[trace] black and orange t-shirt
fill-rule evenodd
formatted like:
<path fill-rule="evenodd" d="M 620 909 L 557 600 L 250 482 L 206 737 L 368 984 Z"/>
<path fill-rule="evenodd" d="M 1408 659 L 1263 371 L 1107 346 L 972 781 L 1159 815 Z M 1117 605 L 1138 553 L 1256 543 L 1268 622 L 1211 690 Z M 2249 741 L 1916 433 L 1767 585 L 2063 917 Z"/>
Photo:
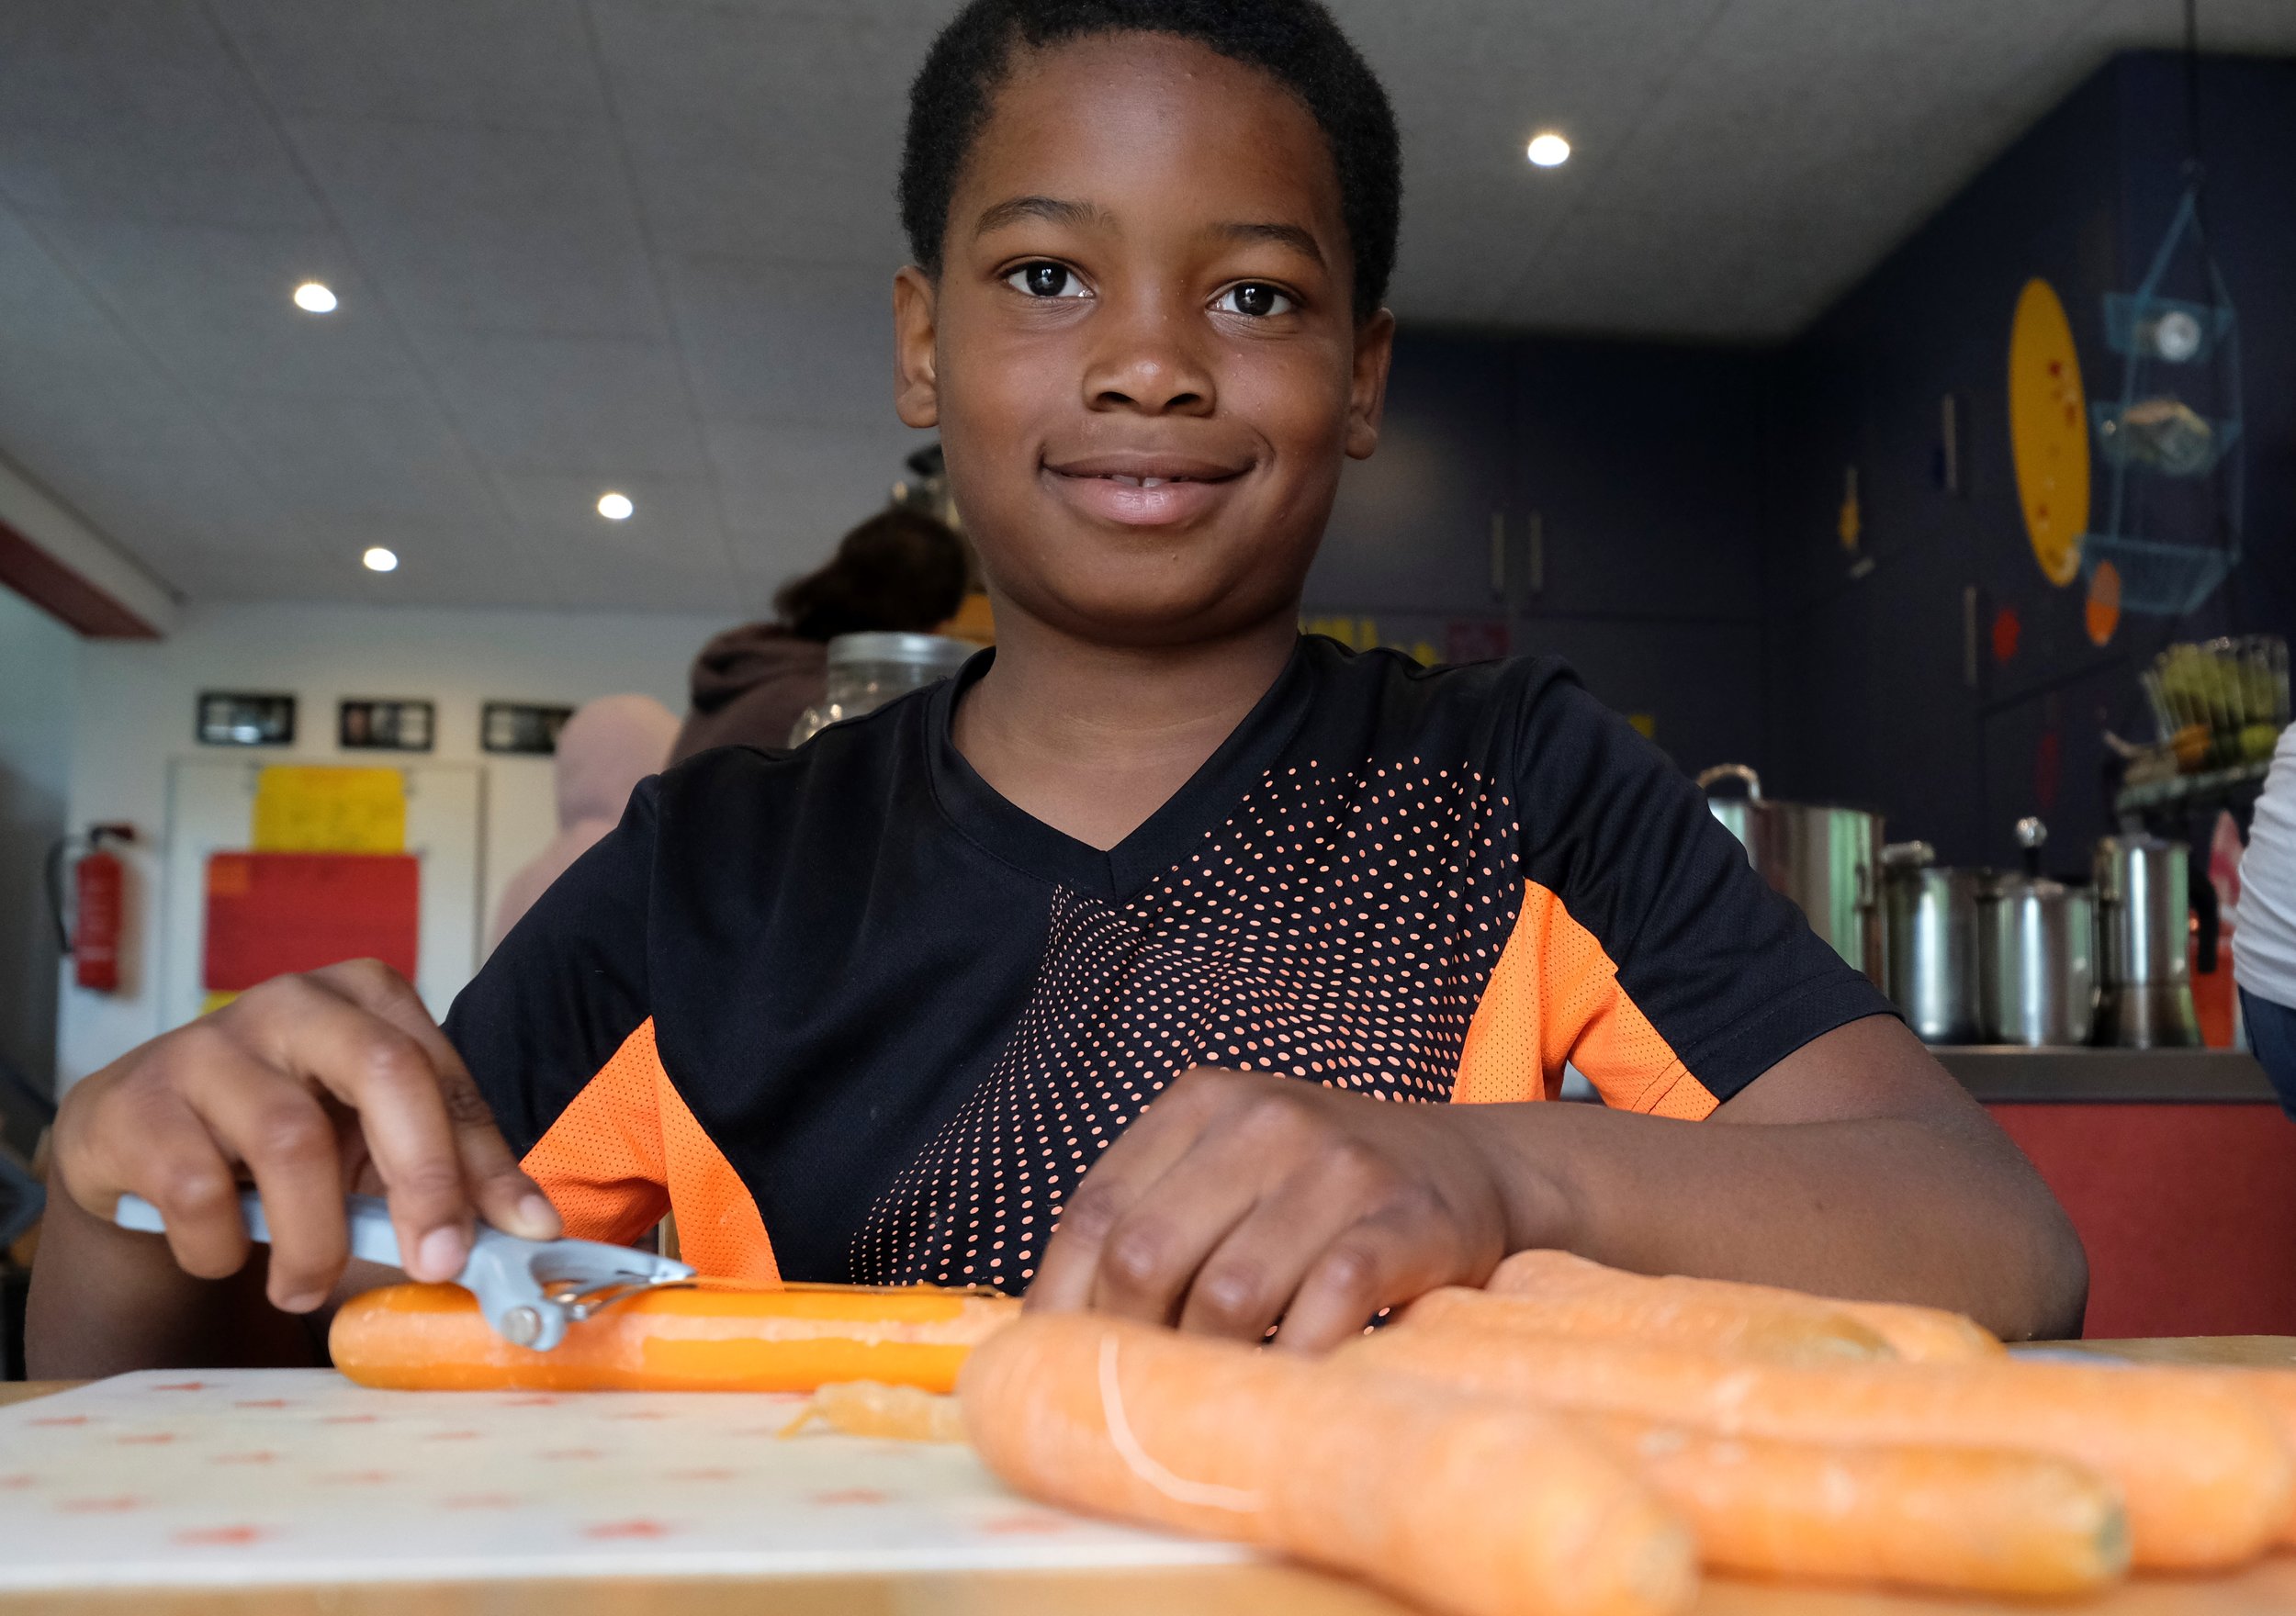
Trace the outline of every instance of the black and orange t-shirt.
<path fill-rule="evenodd" d="M 1438 669 L 1305 637 L 1278 681 L 1195 778 L 1120 845 L 1103 852 L 1054 831 L 998 796 L 951 743 L 953 703 L 987 662 L 780 755 L 737 747 L 703 754 L 639 788 L 621 825 L 548 890 L 458 1001 L 447 1025 L 515 1149 L 581 1237 L 628 1241 L 674 1208 L 685 1257 L 707 1272 L 762 1278 L 1025 1285 L 1080 1175 L 1173 1077 L 1199 1064 L 1284 1074 L 1396 1103 L 1549 1099 L 1570 1062 L 1616 1107 L 1697 1120 L 1813 1037 L 1890 1006 L 1764 884 L 1683 776 L 1550 660 Z"/>

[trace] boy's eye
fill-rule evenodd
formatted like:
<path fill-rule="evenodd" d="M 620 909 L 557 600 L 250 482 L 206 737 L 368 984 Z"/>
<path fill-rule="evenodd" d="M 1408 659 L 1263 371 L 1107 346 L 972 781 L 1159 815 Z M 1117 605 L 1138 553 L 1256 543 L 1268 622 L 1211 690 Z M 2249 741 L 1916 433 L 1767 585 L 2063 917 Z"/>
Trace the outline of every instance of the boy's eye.
<path fill-rule="evenodd" d="M 1030 297 L 1041 298 L 1075 297 L 1086 296 L 1086 288 L 1080 278 L 1064 265 L 1048 262 L 1040 262 L 1025 265 L 1007 276 L 1007 283 Z"/>
<path fill-rule="evenodd" d="M 1290 311 L 1294 305 L 1289 297 L 1274 286 L 1260 283 L 1243 283 L 1223 292 L 1213 306 L 1216 310 L 1255 318 L 1264 318 Z"/>

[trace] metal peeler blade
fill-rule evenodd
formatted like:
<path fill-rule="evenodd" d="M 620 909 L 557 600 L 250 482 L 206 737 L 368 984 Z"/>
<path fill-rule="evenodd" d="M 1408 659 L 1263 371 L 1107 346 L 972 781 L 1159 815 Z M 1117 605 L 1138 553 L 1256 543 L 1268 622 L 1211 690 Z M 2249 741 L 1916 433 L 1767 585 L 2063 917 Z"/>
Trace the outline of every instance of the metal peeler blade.
<path fill-rule="evenodd" d="M 585 1320 L 608 1305 L 649 1290 L 692 1281 L 696 1271 L 685 1264 L 631 1248 L 572 1239 L 534 1242 L 479 1224 L 466 1268 L 452 1282 L 473 1293 L 490 1327 L 512 1345 L 547 1352 L 564 1339 L 568 1325 Z M 352 1195 L 346 1199 L 352 1255 L 388 1266 L 403 1267 L 386 1203 L 379 1196 Z M 114 1216 L 118 1227 L 148 1232 L 163 1232 L 163 1221 L 156 1208 L 137 1195 L 121 1195 Z M 250 1240 L 268 1243 L 271 1235 L 257 1192 L 249 1189 L 239 1199 Z"/>

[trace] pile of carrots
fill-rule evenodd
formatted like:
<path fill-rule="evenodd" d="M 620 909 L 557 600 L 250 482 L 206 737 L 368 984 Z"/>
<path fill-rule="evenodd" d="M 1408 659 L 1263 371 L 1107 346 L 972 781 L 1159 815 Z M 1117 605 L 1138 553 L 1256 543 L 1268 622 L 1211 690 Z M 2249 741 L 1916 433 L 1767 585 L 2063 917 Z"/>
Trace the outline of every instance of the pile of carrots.
<path fill-rule="evenodd" d="M 1932 1309 L 1834 1301 L 1762 1286 L 1621 1274 L 1560 1252 L 1512 1257 L 1482 1290 L 1439 1289 L 1359 1341 L 1317 1362 L 1089 1315 L 1026 1316 L 974 1347 L 958 1382 L 964 1432 L 992 1470 L 1020 1491 L 1069 1507 L 1256 1544 L 1369 1580 L 1426 1609 L 1463 1616 L 1660 1616 L 1689 1603 L 1701 1566 L 1736 1573 L 2058 1599 L 2101 1590 L 2134 1568 L 2192 1573 L 2236 1567 L 2296 1537 L 2296 1373 L 2165 1368 L 2014 1357 L 1971 1320 Z"/>

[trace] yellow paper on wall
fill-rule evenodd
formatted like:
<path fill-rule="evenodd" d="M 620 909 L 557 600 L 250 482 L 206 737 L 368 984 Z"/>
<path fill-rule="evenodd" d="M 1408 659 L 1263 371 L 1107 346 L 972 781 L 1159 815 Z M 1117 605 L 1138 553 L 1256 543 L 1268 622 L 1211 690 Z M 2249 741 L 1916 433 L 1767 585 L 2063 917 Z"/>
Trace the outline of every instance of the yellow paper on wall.
<path fill-rule="evenodd" d="M 253 817 L 252 847 L 254 851 L 388 853 L 404 852 L 406 834 L 406 783 L 400 770 L 387 767 L 269 766 L 260 771 Z"/>

